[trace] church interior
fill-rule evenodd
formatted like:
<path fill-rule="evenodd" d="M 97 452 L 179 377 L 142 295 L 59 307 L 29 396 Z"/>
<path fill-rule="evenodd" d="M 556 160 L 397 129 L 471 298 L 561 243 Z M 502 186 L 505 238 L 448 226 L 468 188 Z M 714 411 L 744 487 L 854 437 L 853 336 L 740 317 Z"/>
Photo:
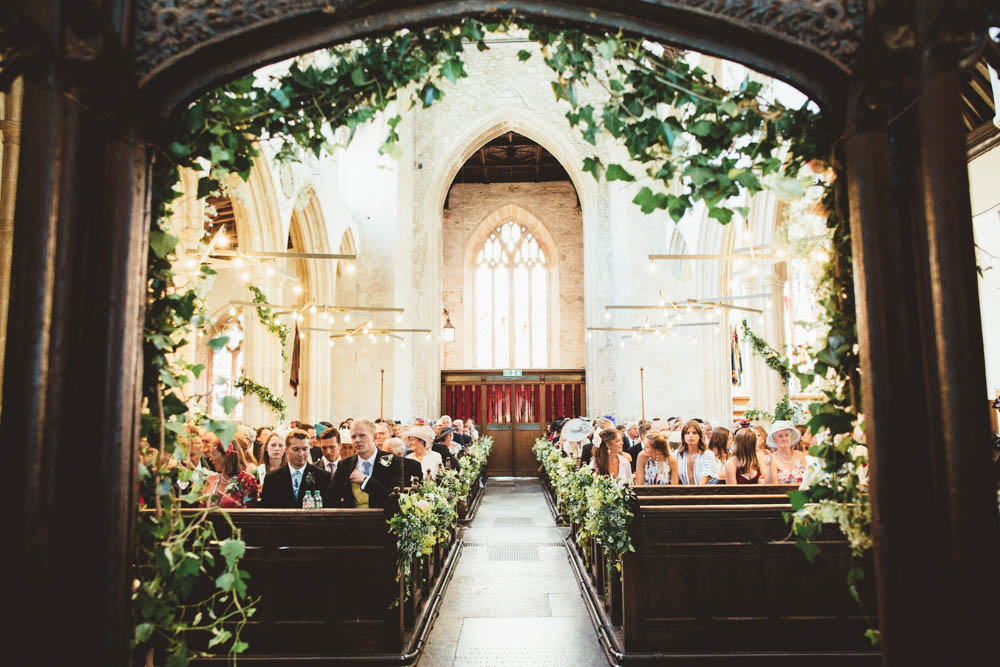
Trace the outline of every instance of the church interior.
<path fill-rule="evenodd" d="M 120 1 L 18 0 L 0 12 L 0 437 L 14 457 L 10 644 L 24 664 L 259 665 L 918 665 L 988 656 L 1000 586 L 1000 152 L 1000 13 L 988 2 L 912 1 L 535 3 Z M 55 617 L 68 641 L 45 639 Z"/>

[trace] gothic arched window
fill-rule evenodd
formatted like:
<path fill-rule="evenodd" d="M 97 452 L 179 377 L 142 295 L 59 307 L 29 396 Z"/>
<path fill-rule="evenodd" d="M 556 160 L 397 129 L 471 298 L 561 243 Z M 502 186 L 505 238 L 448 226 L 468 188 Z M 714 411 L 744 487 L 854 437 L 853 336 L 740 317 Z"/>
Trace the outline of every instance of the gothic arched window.
<path fill-rule="evenodd" d="M 243 341 L 242 316 L 230 322 L 221 335 L 228 337 L 226 344 L 213 352 L 210 361 L 208 378 L 209 382 L 209 406 L 208 413 L 211 418 L 220 419 L 230 418 L 237 420 L 242 419 L 242 394 L 235 386 L 236 380 L 242 375 L 243 363 Z M 241 399 L 232 414 L 227 417 L 219 401 L 226 396 L 233 396 Z"/>
<path fill-rule="evenodd" d="M 546 256 L 535 235 L 516 222 L 508 221 L 497 227 L 487 238 L 478 253 L 475 264 L 476 365 L 480 368 L 542 368 L 548 365 L 549 312 Z"/>

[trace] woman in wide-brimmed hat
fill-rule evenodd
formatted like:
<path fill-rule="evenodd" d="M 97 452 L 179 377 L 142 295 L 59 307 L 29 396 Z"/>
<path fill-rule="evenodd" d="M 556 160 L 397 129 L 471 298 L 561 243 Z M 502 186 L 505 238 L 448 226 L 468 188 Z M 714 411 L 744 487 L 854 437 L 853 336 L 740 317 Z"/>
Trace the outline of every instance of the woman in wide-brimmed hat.
<path fill-rule="evenodd" d="M 433 430 L 427 426 L 412 426 L 401 433 L 402 437 L 412 451 L 406 457 L 420 462 L 424 478 L 436 479 L 443 462 L 441 455 L 431 449 L 433 445 L 434 437 Z"/>
<path fill-rule="evenodd" d="M 778 420 L 771 424 L 766 441 L 767 445 L 775 450 L 771 458 L 771 465 L 774 471 L 774 475 L 778 484 L 801 484 L 806 468 L 806 457 L 804 452 L 793 449 L 794 445 L 798 443 L 801 437 L 793 422 L 785 420 Z"/>
<path fill-rule="evenodd" d="M 592 430 L 590 423 L 583 419 L 578 418 L 568 420 L 561 426 L 558 444 L 560 444 L 563 452 L 569 457 L 577 459 L 581 458 L 582 453 L 583 441 L 589 436 Z"/>

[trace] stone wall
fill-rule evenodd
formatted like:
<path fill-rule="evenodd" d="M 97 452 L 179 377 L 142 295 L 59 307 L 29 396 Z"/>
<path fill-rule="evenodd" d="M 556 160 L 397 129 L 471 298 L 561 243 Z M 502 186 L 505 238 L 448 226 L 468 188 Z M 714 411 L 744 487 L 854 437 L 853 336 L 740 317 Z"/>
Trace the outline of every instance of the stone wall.
<path fill-rule="evenodd" d="M 585 364 L 583 240 L 582 216 L 572 182 L 539 183 L 454 184 L 449 195 L 449 206 L 443 213 L 442 248 L 442 301 L 457 329 L 455 342 L 446 346 L 444 368 L 475 368 L 473 281 L 470 261 L 474 267 L 475 254 L 486 236 L 500 223 L 529 216 L 541 224 L 551 237 L 552 247 L 542 247 L 555 272 L 554 290 L 550 290 L 550 329 L 549 368 L 583 368 Z M 545 235 L 535 234 L 542 241 Z"/>

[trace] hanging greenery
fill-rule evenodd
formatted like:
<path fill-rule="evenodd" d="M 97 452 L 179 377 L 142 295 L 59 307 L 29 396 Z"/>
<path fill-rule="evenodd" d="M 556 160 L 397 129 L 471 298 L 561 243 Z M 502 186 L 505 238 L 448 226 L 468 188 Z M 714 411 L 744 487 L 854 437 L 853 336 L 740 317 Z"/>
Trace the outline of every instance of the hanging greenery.
<path fill-rule="evenodd" d="M 742 323 L 743 332 L 746 338 L 750 343 L 752 349 L 755 354 L 764 360 L 765 364 L 770 368 L 779 374 L 783 385 L 787 387 L 791 379 L 792 373 L 788 360 L 784 357 L 764 339 L 756 335 L 750 328 L 745 318 Z"/>
<path fill-rule="evenodd" d="M 244 396 L 254 395 L 263 403 L 271 408 L 274 412 L 278 422 L 282 422 L 285 418 L 287 405 L 283 399 L 274 395 L 272 391 L 268 388 L 255 382 L 246 376 L 240 376 L 234 384 L 235 388 L 239 389 Z"/>
<path fill-rule="evenodd" d="M 270 307 L 264 305 L 260 305 L 256 307 L 257 318 L 270 332 L 279 337 L 281 354 L 284 361 L 287 361 L 287 339 L 291 331 L 290 327 L 286 324 L 280 322 L 277 316 Z M 262 290 L 255 285 L 249 284 L 248 288 L 251 292 L 253 296 L 253 302 L 259 304 L 268 304 L 269 300 Z"/>

